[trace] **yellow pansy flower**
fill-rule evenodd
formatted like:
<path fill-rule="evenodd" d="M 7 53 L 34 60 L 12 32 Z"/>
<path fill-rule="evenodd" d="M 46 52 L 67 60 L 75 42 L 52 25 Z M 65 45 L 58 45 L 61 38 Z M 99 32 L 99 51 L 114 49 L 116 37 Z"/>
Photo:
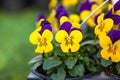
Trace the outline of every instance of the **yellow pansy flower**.
<path fill-rule="evenodd" d="M 112 41 L 109 36 L 108 36 L 104 34 L 100 34 L 99 36 L 100 42 L 99 42 L 101 47 L 102 47 L 101 53 L 101 57 L 105 59 L 106 60 L 110 60 L 114 62 L 119 62 L 120 60 L 120 40 L 115 41 L 117 42 L 112 43 Z"/>
<path fill-rule="evenodd" d="M 106 33 L 110 31 L 112 29 L 114 22 L 111 18 L 103 19 L 104 18 L 104 14 L 102 14 L 98 17 L 97 22 L 98 23 L 95 28 L 95 33 L 97 36 L 101 33 L 103 32 Z"/>
<path fill-rule="evenodd" d="M 53 35 L 51 31 L 46 29 L 41 35 L 40 33 L 35 31 L 30 34 L 30 36 L 29 41 L 33 44 L 37 45 L 37 47 L 35 51 L 37 53 L 42 53 L 40 54 L 45 53 L 47 53 L 53 50 L 53 46 L 51 42 L 53 38 Z"/>
<path fill-rule="evenodd" d="M 82 35 L 81 31 L 77 30 L 78 29 L 71 30 L 72 24 L 68 22 L 66 22 L 61 25 L 62 27 L 62 29 L 57 32 L 55 36 L 56 41 L 61 44 L 60 45 L 60 46 L 63 52 L 67 53 L 70 52 L 75 52 L 79 50 L 80 46 L 79 42 L 82 40 Z"/>

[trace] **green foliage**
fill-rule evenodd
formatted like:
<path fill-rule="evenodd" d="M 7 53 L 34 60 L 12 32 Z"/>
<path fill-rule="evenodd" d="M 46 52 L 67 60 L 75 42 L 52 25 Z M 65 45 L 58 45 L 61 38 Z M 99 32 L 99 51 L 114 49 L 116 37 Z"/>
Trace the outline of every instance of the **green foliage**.
<path fill-rule="evenodd" d="M 57 79 L 61 80 L 64 80 L 66 76 L 66 73 L 62 67 L 60 67 L 57 69 L 57 73 L 52 74 L 51 76 L 52 80 L 59 80 Z"/>
<path fill-rule="evenodd" d="M 119 75 L 120 73 L 120 61 L 118 64 L 117 62 L 116 69 Z"/>
<path fill-rule="evenodd" d="M 113 63 L 109 60 L 107 60 L 101 59 L 101 64 L 105 67 L 107 67 Z"/>
<path fill-rule="evenodd" d="M 60 65 L 62 63 L 58 57 L 51 57 L 46 60 L 45 61 L 43 64 L 43 68 L 44 70 L 48 70 L 54 67 L 56 67 Z"/>
<path fill-rule="evenodd" d="M 66 64 L 68 69 L 72 69 L 76 63 L 77 62 L 77 58 L 70 57 L 65 60 L 65 66 Z"/>
<path fill-rule="evenodd" d="M 76 65 L 73 69 L 72 68 L 69 72 L 70 75 L 75 77 L 78 76 L 83 76 L 85 71 L 84 66 L 82 64 L 78 64 L 80 65 Z"/>

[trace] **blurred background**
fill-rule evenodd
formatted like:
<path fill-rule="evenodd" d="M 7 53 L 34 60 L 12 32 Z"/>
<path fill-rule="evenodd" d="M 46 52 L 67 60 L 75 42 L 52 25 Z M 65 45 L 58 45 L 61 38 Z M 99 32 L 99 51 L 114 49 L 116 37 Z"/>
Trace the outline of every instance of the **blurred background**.
<path fill-rule="evenodd" d="M 51 0 L 0 0 L 0 80 L 26 80 L 28 75 L 30 72 L 31 70 L 31 66 L 27 64 L 32 58 L 38 55 L 34 53 L 35 48 L 36 47 L 29 43 L 29 34 L 35 29 L 36 25 L 36 18 L 37 16 L 40 12 L 45 13 L 48 11 L 48 2 Z"/>

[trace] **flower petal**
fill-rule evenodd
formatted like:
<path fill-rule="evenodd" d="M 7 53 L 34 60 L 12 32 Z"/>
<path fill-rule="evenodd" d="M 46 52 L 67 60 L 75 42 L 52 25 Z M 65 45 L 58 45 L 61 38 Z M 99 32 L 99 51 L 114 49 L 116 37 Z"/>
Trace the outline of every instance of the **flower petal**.
<path fill-rule="evenodd" d="M 108 18 L 103 21 L 104 27 L 104 31 L 107 32 L 111 30 L 113 26 L 114 23 L 112 19 Z"/>
<path fill-rule="evenodd" d="M 80 17 L 76 14 L 71 14 L 69 17 L 70 21 L 73 22 L 79 23 L 80 21 Z"/>
<path fill-rule="evenodd" d="M 45 30 L 42 35 L 42 38 L 45 38 L 47 42 L 48 42 L 52 41 L 53 37 L 53 35 L 51 31 L 49 30 Z"/>
<path fill-rule="evenodd" d="M 42 46 L 44 47 L 44 52 L 47 53 L 52 51 L 53 50 L 53 46 L 52 43 L 48 42 L 46 46 Z"/>
<path fill-rule="evenodd" d="M 69 33 L 72 26 L 73 25 L 69 22 L 65 22 L 60 26 L 60 30 L 64 30 L 68 33 Z"/>
<path fill-rule="evenodd" d="M 44 47 L 42 46 L 37 45 L 37 48 L 35 49 L 35 53 L 39 53 L 43 54 L 44 52 Z"/>
<path fill-rule="evenodd" d="M 39 33 L 41 34 L 46 30 L 48 30 L 52 32 L 52 28 L 50 24 L 46 24 L 40 31 Z"/>
<path fill-rule="evenodd" d="M 100 46 L 103 48 L 107 47 L 108 46 L 112 46 L 112 42 L 110 38 L 109 36 L 108 38 L 108 36 L 104 34 L 100 34 L 99 37 L 100 40 L 99 41 Z"/>
<path fill-rule="evenodd" d="M 86 16 L 89 16 L 90 12 L 89 10 L 85 10 L 81 12 L 80 16 L 82 20 L 84 20 L 88 17 Z"/>
<path fill-rule="evenodd" d="M 61 43 L 66 40 L 63 38 L 68 37 L 68 33 L 64 30 L 61 30 L 57 32 L 55 36 L 56 41 L 60 43 Z"/>
<path fill-rule="evenodd" d="M 38 39 L 41 38 L 41 35 L 39 34 L 40 33 L 35 31 L 30 34 L 29 41 L 33 44 L 38 44 Z"/>
<path fill-rule="evenodd" d="M 82 39 L 82 33 L 81 32 L 77 30 L 73 30 L 72 32 L 71 30 L 70 37 L 74 38 L 72 39 L 74 44 L 75 41 L 75 43 L 79 43 Z"/>
<path fill-rule="evenodd" d="M 68 53 L 70 48 L 70 46 L 68 44 L 67 46 L 64 40 L 60 45 L 61 48 L 64 53 Z"/>
<path fill-rule="evenodd" d="M 67 16 L 62 16 L 60 19 L 60 24 L 61 26 L 64 22 L 68 21 L 66 22 L 69 22 L 69 20 Z"/>
<path fill-rule="evenodd" d="M 108 51 L 109 47 L 104 47 L 101 51 L 101 57 L 106 60 L 110 60 L 109 59 L 111 55 L 111 53 L 108 53 Z"/>
<path fill-rule="evenodd" d="M 114 45 L 116 48 L 115 52 L 116 50 L 116 53 L 114 54 L 112 54 L 111 59 L 113 62 L 119 62 L 120 60 L 120 40 L 119 40 L 115 42 Z"/>
<path fill-rule="evenodd" d="M 115 41 L 120 40 L 120 30 L 113 30 L 107 35 L 111 38 L 112 42 L 112 43 L 117 42 Z"/>
<path fill-rule="evenodd" d="M 75 42 L 75 43 L 72 44 L 74 45 L 70 45 L 70 48 L 71 52 L 77 52 L 79 50 L 80 46 L 80 44 Z"/>
<path fill-rule="evenodd" d="M 99 24 L 103 21 L 104 15 L 105 14 L 100 14 L 97 20 L 98 25 Z"/>

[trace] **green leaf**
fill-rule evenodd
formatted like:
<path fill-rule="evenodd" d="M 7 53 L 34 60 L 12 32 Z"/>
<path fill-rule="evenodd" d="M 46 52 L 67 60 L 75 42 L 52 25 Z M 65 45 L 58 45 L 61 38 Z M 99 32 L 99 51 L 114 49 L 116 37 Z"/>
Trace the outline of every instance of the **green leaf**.
<path fill-rule="evenodd" d="M 30 61 L 29 60 L 28 64 L 32 64 L 42 60 L 42 55 L 38 55 L 40 56 L 37 56 Z"/>
<path fill-rule="evenodd" d="M 60 61 L 58 57 L 51 57 L 46 60 L 45 61 L 43 64 L 43 68 L 44 70 L 48 70 L 54 67 L 60 66 L 59 65 L 63 62 Z"/>
<path fill-rule="evenodd" d="M 105 67 L 107 67 L 113 63 L 109 60 L 107 60 L 101 59 L 101 64 Z"/>
<path fill-rule="evenodd" d="M 58 67 L 57 74 L 52 74 L 51 76 L 52 80 L 65 80 L 66 74 L 66 73 L 62 67 L 60 67 L 59 69 Z"/>
<path fill-rule="evenodd" d="M 79 76 L 83 76 L 85 71 L 84 66 L 81 64 L 76 66 L 68 72 L 70 73 L 69 74 L 74 77 Z"/>
<path fill-rule="evenodd" d="M 36 68 L 40 66 L 42 63 L 42 61 L 38 61 L 40 62 L 35 63 L 32 68 L 32 70 L 36 70 Z"/>
<path fill-rule="evenodd" d="M 91 64 L 92 65 L 87 66 L 88 70 L 93 71 L 91 72 L 96 72 L 97 70 L 95 66 Z"/>
<path fill-rule="evenodd" d="M 68 69 L 72 69 L 76 63 L 77 62 L 77 58 L 70 57 L 65 60 L 65 66 L 66 64 Z"/>
<path fill-rule="evenodd" d="M 88 57 L 84 57 L 84 62 L 87 64 L 85 65 L 89 65 L 89 58 Z"/>
<path fill-rule="evenodd" d="M 120 73 L 120 61 L 118 64 L 117 62 L 116 69 L 119 75 Z"/>

